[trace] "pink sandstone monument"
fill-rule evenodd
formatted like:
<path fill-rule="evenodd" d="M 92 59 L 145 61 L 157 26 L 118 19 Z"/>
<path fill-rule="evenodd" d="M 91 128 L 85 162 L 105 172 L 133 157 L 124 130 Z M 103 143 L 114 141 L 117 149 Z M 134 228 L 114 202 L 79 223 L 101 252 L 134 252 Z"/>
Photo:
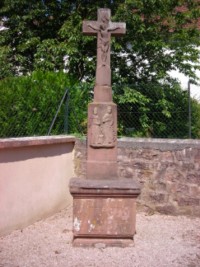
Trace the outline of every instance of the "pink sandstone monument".
<path fill-rule="evenodd" d="M 111 35 L 116 36 L 120 36 L 126 33 L 126 27 L 125 23 L 115 23 L 110 21 L 110 9 L 98 9 L 98 21 L 83 21 L 83 33 L 89 35 L 97 35 L 97 56 L 96 79 L 94 91 L 94 101 L 88 105 L 88 123 L 87 146 L 87 166 L 86 179 L 76 178 L 72 178 L 69 185 L 71 193 L 73 197 L 73 233 L 74 237 L 73 242 L 73 246 L 99 246 L 99 244 L 103 246 L 118 246 L 123 247 L 133 245 L 133 239 L 135 232 L 136 210 L 136 199 L 140 192 L 140 187 L 136 182 L 130 179 L 119 179 L 117 176 L 117 108 L 112 99 L 110 59 L 110 43 Z"/>

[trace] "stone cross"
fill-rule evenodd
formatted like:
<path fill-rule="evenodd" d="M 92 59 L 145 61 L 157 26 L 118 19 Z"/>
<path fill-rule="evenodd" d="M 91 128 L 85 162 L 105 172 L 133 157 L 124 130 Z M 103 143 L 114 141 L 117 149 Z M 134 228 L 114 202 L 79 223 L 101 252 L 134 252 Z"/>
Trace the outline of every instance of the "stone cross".
<path fill-rule="evenodd" d="M 117 150 L 117 106 L 112 100 L 111 76 L 110 65 L 110 43 L 111 35 L 120 35 L 125 33 L 125 23 L 112 23 L 110 19 L 110 9 L 98 9 L 98 21 L 83 21 L 83 33 L 91 35 L 97 34 L 97 56 L 96 83 L 94 89 L 94 99 L 88 106 L 88 122 L 87 145 L 86 179 L 78 177 L 70 179 L 70 191 L 73 197 L 73 245 L 83 247 L 92 246 L 96 247 L 117 246 L 124 247 L 129 246 L 133 246 L 133 237 L 135 233 L 136 209 L 136 198 L 140 193 L 140 189 L 137 183 L 132 179 L 118 179 Z"/>
<path fill-rule="evenodd" d="M 115 36 L 119 36 L 125 34 L 126 30 L 126 24 L 121 22 L 117 23 L 111 22 L 110 18 L 111 16 L 110 9 L 98 9 L 98 20 L 96 21 L 83 21 L 83 33 L 87 35 L 97 35 L 97 57 L 96 80 L 96 85 L 105 86 L 110 86 L 111 84 L 111 80 L 110 59 L 110 49 L 111 35 Z"/>
<path fill-rule="evenodd" d="M 87 163 L 86 177 L 89 179 L 117 179 L 117 108 L 112 99 L 111 77 L 110 60 L 110 52 L 111 36 L 119 36 L 125 34 L 126 30 L 126 24 L 121 22 L 115 23 L 111 21 L 111 14 L 110 9 L 102 9 L 98 9 L 98 17 L 97 21 L 83 21 L 83 33 L 87 35 L 97 35 L 97 55 L 96 80 L 94 90 L 94 97 L 93 102 L 88 105 L 88 135 Z"/>

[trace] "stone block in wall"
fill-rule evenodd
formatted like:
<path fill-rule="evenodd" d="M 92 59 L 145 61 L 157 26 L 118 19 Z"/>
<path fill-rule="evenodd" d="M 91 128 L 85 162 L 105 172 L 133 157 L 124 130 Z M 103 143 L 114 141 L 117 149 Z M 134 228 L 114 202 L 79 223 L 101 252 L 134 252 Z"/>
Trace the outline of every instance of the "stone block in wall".
<path fill-rule="evenodd" d="M 150 200 L 153 201 L 161 203 L 161 202 L 165 202 L 167 197 L 166 198 L 166 194 L 164 193 L 156 192 L 152 192 L 148 195 L 150 196 Z"/>
<path fill-rule="evenodd" d="M 200 208 L 200 199 L 198 198 L 190 197 L 184 196 L 186 197 L 182 196 L 178 199 L 178 202 L 179 206 L 199 206 Z"/>
<path fill-rule="evenodd" d="M 176 190 L 176 192 L 181 192 L 181 196 L 182 195 L 190 194 L 190 189 L 188 184 L 184 183 L 177 183 Z"/>
<path fill-rule="evenodd" d="M 158 204 L 155 209 L 157 212 L 162 213 L 169 215 L 177 215 L 178 213 L 178 207 L 177 209 L 176 205 L 164 203 L 166 204 L 162 205 Z"/>
<path fill-rule="evenodd" d="M 195 196 L 194 197 L 199 195 L 200 197 L 200 186 L 191 184 L 191 186 L 189 183 L 189 188 L 190 194 L 191 196 Z"/>
<path fill-rule="evenodd" d="M 166 193 L 166 189 L 167 187 L 166 182 L 164 182 L 160 181 L 160 183 L 159 181 L 156 188 L 160 191 L 165 191 Z"/>
<path fill-rule="evenodd" d="M 194 170 L 196 167 L 194 162 L 187 162 L 183 161 L 181 167 L 182 170 L 187 172 L 189 170 Z"/>
<path fill-rule="evenodd" d="M 200 217 L 200 206 L 193 206 L 191 210 L 191 215 L 193 216 Z"/>
<path fill-rule="evenodd" d="M 194 156 L 194 161 L 199 162 L 200 160 L 200 150 L 199 149 L 195 149 L 193 150 Z"/>
<path fill-rule="evenodd" d="M 162 161 L 166 163 L 166 161 L 169 165 L 170 162 L 174 162 L 174 153 L 171 151 L 164 151 L 161 153 L 159 153 L 159 157 L 160 161 Z"/>
<path fill-rule="evenodd" d="M 187 181 L 187 183 L 199 185 L 197 186 L 200 186 L 200 177 L 198 172 L 193 173 L 195 172 L 190 173 L 192 172 L 190 171 L 189 171 L 186 177 Z"/>

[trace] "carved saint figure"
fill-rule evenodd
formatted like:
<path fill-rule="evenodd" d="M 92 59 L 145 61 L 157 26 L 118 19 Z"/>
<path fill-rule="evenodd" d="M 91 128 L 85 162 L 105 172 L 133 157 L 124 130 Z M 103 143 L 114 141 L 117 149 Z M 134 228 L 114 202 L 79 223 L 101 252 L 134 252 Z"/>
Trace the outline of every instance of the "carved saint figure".
<path fill-rule="evenodd" d="M 98 114 L 98 110 L 97 107 L 94 107 L 93 113 L 91 117 L 91 145 L 98 145 L 102 144 L 103 139 L 103 135 L 101 131 L 101 122 Z"/>
<path fill-rule="evenodd" d="M 114 127 L 113 129 L 114 120 L 112 112 L 112 108 L 113 107 L 109 106 L 108 105 L 107 110 L 104 116 L 103 117 L 102 121 L 103 125 L 102 124 L 104 136 L 104 144 L 107 145 L 113 145 L 114 139 Z"/>
<path fill-rule="evenodd" d="M 110 26 L 110 21 L 109 14 L 106 12 L 102 12 L 100 20 L 100 23 L 98 23 L 98 26 L 92 24 L 88 24 L 88 27 L 92 28 L 92 29 L 97 31 L 100 33 L 98 45 L 98 49 L 99 47 L 101 51 L 101 55 L 102 65 L 105 66 L 106 64 L 107 58 L 110 45 L 110 32 L 120 28 L 117 26 Z"/>

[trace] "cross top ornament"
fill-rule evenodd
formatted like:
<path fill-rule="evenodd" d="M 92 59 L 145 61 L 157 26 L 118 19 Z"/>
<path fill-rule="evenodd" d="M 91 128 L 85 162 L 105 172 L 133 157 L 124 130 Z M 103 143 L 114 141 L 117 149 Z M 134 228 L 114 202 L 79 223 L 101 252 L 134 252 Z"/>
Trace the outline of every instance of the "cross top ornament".
<path fill-rule="evenodd" d="M 103 86 L 111 86 L 111 80 L 110 59 L 110 49 L 111 35 L 114 36 L 120 36 L 126 33 L 126 24 L 121 22 L 116 23 L 111 21 L 110 18 L 111 18 L 111 14 L 110 9 L 105 9 L 101 8 L 103 9 L 98 9 L 98 20 L 96 21 L 83 21 L 83 33 L 87 35 L 97 35 L 97 55 L 96 78 L 96 85 Z"/>

